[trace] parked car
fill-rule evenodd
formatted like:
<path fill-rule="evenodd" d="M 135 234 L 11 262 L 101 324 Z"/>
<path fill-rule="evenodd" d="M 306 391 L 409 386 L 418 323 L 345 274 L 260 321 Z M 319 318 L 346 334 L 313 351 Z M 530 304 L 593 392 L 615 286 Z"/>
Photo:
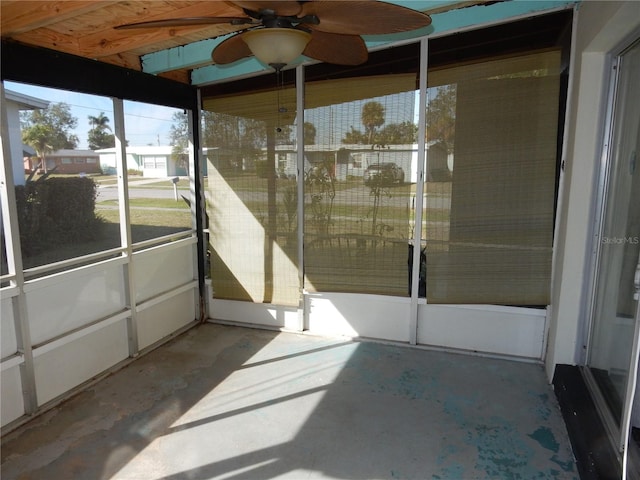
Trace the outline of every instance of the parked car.
<path fill-rule="evenodd" d="M 402 184 L 405 182 L 405 173 L 401 167 L 392 162 L 382 162 L 384 163 L 373 164 L 367 167 L 363 176 L 365 185 L 369 185 L 375 182 L 381 185 Z"/>

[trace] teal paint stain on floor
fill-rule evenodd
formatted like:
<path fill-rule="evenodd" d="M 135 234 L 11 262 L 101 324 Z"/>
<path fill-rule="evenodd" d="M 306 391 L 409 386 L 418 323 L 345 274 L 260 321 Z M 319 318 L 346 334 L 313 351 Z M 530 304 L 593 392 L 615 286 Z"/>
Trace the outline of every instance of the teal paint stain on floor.
<path fill-rule="evenodd" d="M 480 425 L 475 428 L 474 443 L 478 452 L 477 468 L 485 472 L 490 478 L 517 479 L 533 478 L 533 472 L 529 472 L 529 464 L 533 453 L 524 442 L 520 441 L 512 426 L 502 419 L 492 418 L 492 425 Z"/>
<path fill-rule="evenodd" d="M 458 463 L 453 464 L 448 466 L 440 470 L 441 475 L 433 474 L 432 476 L 432 480 L 437 479 L 443 479 L 441 480 L 450 479 L 461 479 L 466 478 L 464 472 L 464 466 Z"/>
<path fill-rule="evenodd" d="M 559 444 L 556 440 L 554 435 L 548 427 L 540 427 L 532 434 L 528 434 L 528 436 L 540 444 L 544 448 L 552 451 L 557 454 L 559 450 Z"/>
<path fill-rule="evenodd" d="M 544 393 L 541 394 L 536 392 L 528 392 L 534 404 L 537 404 L 534 410 L 536 415 L 536 419 L 541 422 L 545 422 L 551 417 L 552 413 L 550 406 L 551 400 L 548 394 Z"/>
<path fill-rule="evenodd" d="M 566 472 L 573 472 L 574 470 L 574 462 L 573 460 L 563 461 L 559 459 L 557 455 L 553 455 L 550 460 L 560 466 L 561 469 Z"/>
<path fill-rule="evenodd" d="M 475 398 L 466 398 L 448 394 L 444 399 L 443 411 L 460 427 L 466 427 L 466 425 L 470 423 L 466 413 L 472 409 L 474 404 L 478 400 Z"/>
<path fill-rule="evenodd" d="M 412 399 L 424 398 L 426 387 L 425 382 L 423 381 L 421 372 L 415 369 L 405 369 L 398 379 L 396 387 L 399 395 L 405 397 Z"/>
<path fill-rule="evenodd" d="M 451 444 L 445 444 L 441 449 L 441 451 L 436 460 L 437 465 L 443 465 L 450 459 L 448 458 L 454 457 L 460 453 L 460 449 L 457 445 Z M 445 441 L 443 438 L 443 442 Z"/>

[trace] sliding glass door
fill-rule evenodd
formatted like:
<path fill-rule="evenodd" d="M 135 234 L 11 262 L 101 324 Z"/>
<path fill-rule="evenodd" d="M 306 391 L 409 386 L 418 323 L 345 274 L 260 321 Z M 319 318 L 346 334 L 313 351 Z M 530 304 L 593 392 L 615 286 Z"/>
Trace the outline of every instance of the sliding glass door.
<path fill-rule="evenodd" d="M 640 85 L 637 81 L 640 76 L 640 41 L 634 44 L 617 58 L 616 75 L 614 80 L 607 153 L 603 169 L 603 207 L 599 234 L 598 255 L 592 309 L 592 321 L 587 362 L 587 374 L 613 438 L 620 452 L 624 451 L 628 436 L 630 413 L 635 385 L 638 356 L 638 304 L 640 288 L 640 167 L 638 160 L 638 151 L 640 144 Z"/>

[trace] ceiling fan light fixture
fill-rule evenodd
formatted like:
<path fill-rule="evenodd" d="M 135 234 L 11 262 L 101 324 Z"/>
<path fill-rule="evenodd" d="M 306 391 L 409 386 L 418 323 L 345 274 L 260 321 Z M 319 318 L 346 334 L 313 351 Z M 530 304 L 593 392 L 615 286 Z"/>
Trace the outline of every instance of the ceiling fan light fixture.
<path fill-rule="evenodd" d="M 241 37 L 258 60 L 278 70 L 295 59 L 302 54 L 308 43 L 311 39 L 311 34 L 301 30 L 290 28 L 262 28 L 245 32 Z"/>

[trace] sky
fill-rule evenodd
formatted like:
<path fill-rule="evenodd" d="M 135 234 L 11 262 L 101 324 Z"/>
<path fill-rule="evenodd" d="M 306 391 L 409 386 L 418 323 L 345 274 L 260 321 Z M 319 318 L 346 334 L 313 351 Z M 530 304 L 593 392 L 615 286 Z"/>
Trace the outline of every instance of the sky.
<path fill-rule="evenodd" d="M 77 126 L 73 133 L 79 138 L 78 149 L 88 149 L 87 136 L 90 127 L 88 116 L 98 117 L 102 111 L 109 119 L 109 126 L 114 129 L 114 118 L 112 102 L 110 98 L 42 87 L 6 81 L 4 85 L 5 89 L 55 103 L 63 102 L 69 105 L 71 113 L 77 120 Z M 124 105 L 125 117 L 125 134 L 130 146 L 163 145 L 169 145 L 169 133 L 173 123 L 171 119 L 174 112 L 182 110 L 162 106 L 125 101 Z"/>
<path fill-rule="evenodd" d="M 318 137 L 316 141 L 322 143 L 339 143 L 351 124 L 356 130 L 363 130 L 360 117 L 362 106 L 367 101 L 376 100 L 384 104 L 386 109 L 386 124 L 412 120 L 417 124 L 417 100 L 419 96 L 414 92 L 407 92 L 403 94 L 351 102 L 338 107 L 340 120 L 336 121 L 336 112 L 332 112 L 330 107 L 307 110 L 308 120 L 316 125 Z M 71 113 L 77 120 L 77 126 L 73 133 L 79 138 L 78 149 L 88 149 L 87 138 L 90 127 L 88 116 L 98 117 L 102 111 L 109 119 L 109 126 L 114 129 L 114 116 L 111 98 L 6 81 L 5 89 L 56 103 L 62 102 L 69 105 Z M 183 110 L 156 105 L 125 101 L 125 133 L 129 146 L 170 145 L 170 130 L 173 123 L 172 114 Z M 345 108 L 353 111 L 349 115 Z"/>

